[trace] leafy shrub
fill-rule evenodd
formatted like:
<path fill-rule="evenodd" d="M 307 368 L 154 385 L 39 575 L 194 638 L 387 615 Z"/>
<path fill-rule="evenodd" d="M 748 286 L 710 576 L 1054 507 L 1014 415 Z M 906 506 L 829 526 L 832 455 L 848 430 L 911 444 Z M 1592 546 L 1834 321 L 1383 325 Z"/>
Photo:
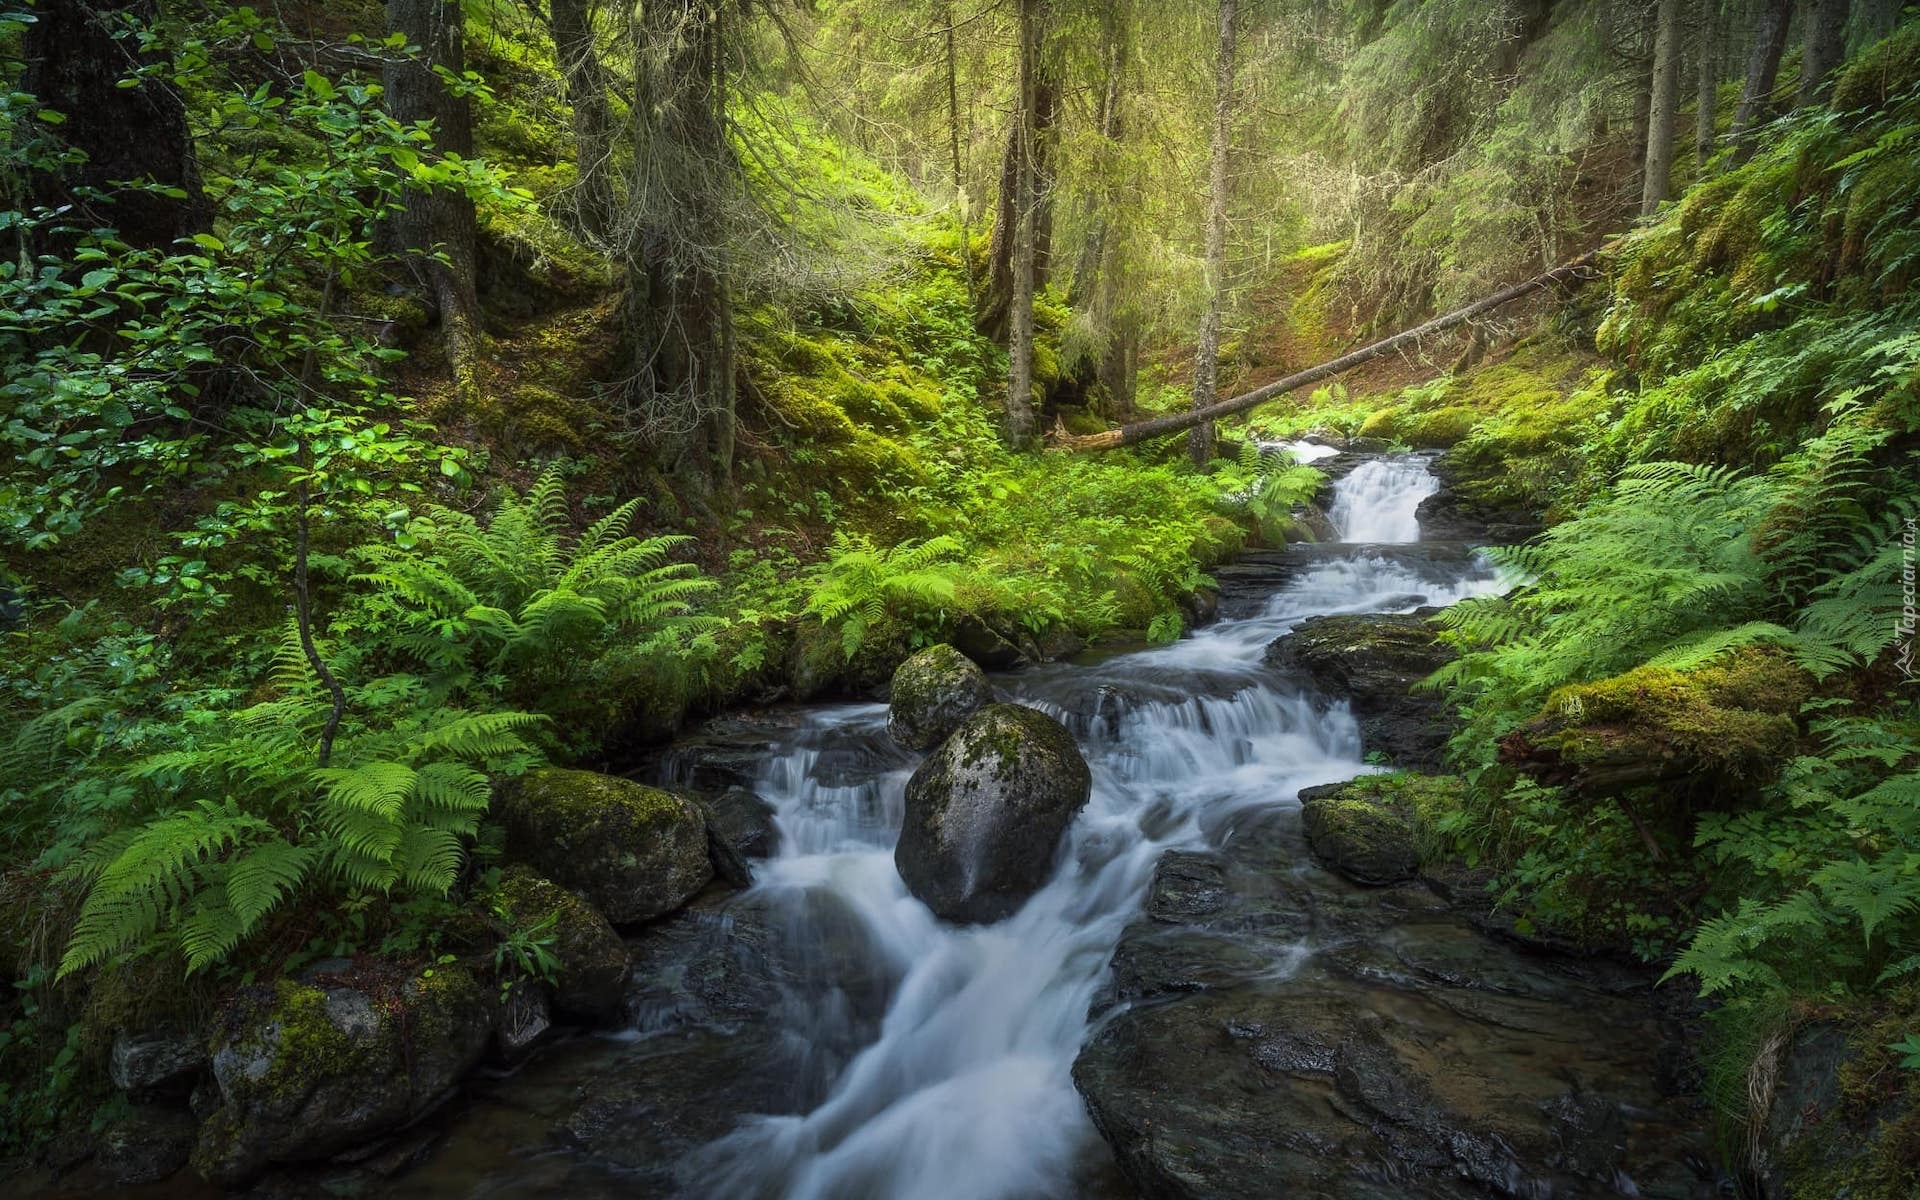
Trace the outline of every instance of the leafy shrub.
<path fill-rule="evenodd" d="M 516 712 L 476 713 L 424 704 L 420 681 L 411 677 L 379 678 L 350 692 L 349 716 L 326 762 L 315 751 L 335 714 L 294 635 L 288 636 L 277 675 L 278 697 L 217 718 L 205 730 L 180 731 L 184 746 L 131 763 L 123 773 L 153 815 L 131 827 L 103 836 L 70 871 L 88 886 L 85 901 L 60 963 L 63 976 L 122 952 L 157 944 L 180 952 L 190 972 L 219 964 L 284 903 L 303 894 L 350 890 L 443 895 L 454 885 L 463 857 L 463 840 L 474 832 L 489 803 L 488 771 L 518 771 L 538 760 L 522 736 L 539 718 Z"/>
<path fill-rule="evenodd" d="M 357 554 L 371 568 L 353 579 L 376 589 L 356 621 L 406 660 L 425 669 L 436 695 L 502 698 L 559 716 L 570 704 L 569 692 L 580 685 L 617 641 L 622 650 L 662 658 L 686 657 L 706 648 L 697 638 L 715 623 L 694 614 L 693 603 L 714 589 L 692 564 L 667 561 L 686 537 L 664 536 L 641 539 L 629 533 L 638 501 L 624 503 L 574 537 L 562 472 L 549 468 L 524 495 L 503 495 L 486 521 L 436 505 L 394 540 L 363 545 Z"/>

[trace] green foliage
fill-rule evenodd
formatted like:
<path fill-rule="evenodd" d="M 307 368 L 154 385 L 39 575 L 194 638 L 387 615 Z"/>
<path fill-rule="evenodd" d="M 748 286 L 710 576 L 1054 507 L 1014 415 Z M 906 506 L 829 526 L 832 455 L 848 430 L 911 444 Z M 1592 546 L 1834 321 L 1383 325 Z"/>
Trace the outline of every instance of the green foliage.
<path fill-rule="evenodd" d="M 1920 974 L 1920 709 L 1909 703 L 1880 714 L 1823 717 L 1812 724 L 1820 752 L 1796 758 L 1765 808 L 1704 817 L 1698 835 L 1699 848 L 1719 872 L 1729 911 L 1704 922 L 1670 972 L 1694 975 L 1704 993 L 1792 991 L 1843 998 Z"/>
<path fill-rule="evenodd" d="M 712 620 L 693 615 L 694 604 L 714 588 L 692 564 L 668 560 L 688 539 L 676 536 L 636 537 L 629 532 L 639 501 L 626 501 L 574 536 L 563 471 L 551 467 L 523 495 L 503 494 L 484 524 L 463 512 L 435 505 L 388 541 L 366 544 L 355 553 L 370 568 L 352 579 L 374 589 L 352 620 L 427 674 L 436 695 L 474 697 L 540 706 L 558 716 L 570 690 L 582 686 L 611 646 L 657 659 L 701 655 L 711 648 Z"/>
<path fill-rule="evenodd" d="M 190 972 L 221 963 L 280 906 L 305 894 L 342 890 L 443 895 L 452 887 L 463 860 L 463 840 L 474 832 L 490 801 L 489 771 L 519 771 L 537 760 L 522 736 L 539 718 L 516 712 L 477 713 L 423 705 L 422 684 L 411 676 L 375 679 L 349 693 L 350 714 L 326 766 L 314 754 L 331 707 L 291 632 L 275 679 L 280 696 L 180 731 L 183 747 L 135 760 L 121 774 L 139 792 L 131 810 L 153 813 L 140 823 L 101 838 L 69 872 L 87 884 L 87 897 L 61 959 L 63 977 L 125 951 L 160 945 L 180 952 Z"/>
<path fill-rule="evenodd" d="M 953 601 L 958 568 L 954 560 L 962 546 L 957 539 L 945 536 L 878 549 L 864 536 L 837 533 L 826 558 L 809 572 L 810 590 L 804 611 L 838 632 L 845 655 L 850 661 L 862 646 L 868 631 L 891 611 L 899 613 L 931 613 L 937 617 Z"/>
<path fill-rule="evenodd" d="M 205 560 L 254 538 L 285 554 L 296 485 L 315 495 L 324 515 L 374 519 L 380 493 L 412 483 L 423 466 L 458 476 L 461 455 L 432 445 L 422 424 L 377 416 L 396 407 L 380 373 L 400 352 L 383 347 L 334 301 L 388 258 L 375 242 L 379 227 L 413 193 L 447 189 L 506 202 L 514 198 L 481 162 L 430 154 L 431 128 L 397 123 L 380 108 L 380 86 L 357 78 L 335 80 L 314 72 L 263 86 L 230 74 L 232 61 L 272 42 L 273 30 L 251 9 L 234 9 L 189 26 L 162 26 L 132 34 L 165 53 L 139 69 L 204 100 L 202 142 L 232 151 L 205 159 L 206 187 L 220 199 L 215 229 L 164 251 L 129 248 L 111 229 L 67 230 L 60 212 L 20 209 L 12 220 L 21 237 L 68 231 L 71 250 L 0 263 L 0 349 L 9 417 L 0 428 L 0 445 L 18 465 L 0 485 L 0 536 L 14 547 L 45 550 L 127 503 L 242 476 L 256 481 L 243 499 L 224 501 L 183 535 L 179 568 L 147 575 L 170 595 L 205 604 L 223 599 L 222 577 Z M 8 138 L 6 176 L 32 169 L 35 142 Z M 17 96 L 5 112 L 10 127 L 22 117 Z"/>

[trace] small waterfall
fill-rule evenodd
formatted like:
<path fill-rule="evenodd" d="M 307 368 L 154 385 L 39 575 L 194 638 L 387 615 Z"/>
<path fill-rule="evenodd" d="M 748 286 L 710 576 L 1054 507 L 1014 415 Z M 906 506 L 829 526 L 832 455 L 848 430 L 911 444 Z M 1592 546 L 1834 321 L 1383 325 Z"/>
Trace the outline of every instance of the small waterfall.
<path fill-rule="evenodd" d="M 1430 473 L 1424 460 L 1410 455 L 1373 459 L 1361 464 L 1339 482 L 1335 502 L 1328 515 L 1344 541 L 1371 543 L 1407 543 L 1419 541 L 1420 533 L 1416 512 L 1420 502 L 1437 492 L 1440 482 Z"/>
<path fill-rule="evenodd" d="M 1051 668 L 1001 680 L 1019 700 L 1055 714 L 1079 735 L 1095 779 L 1090 803 L 1071 829 L 1055 878 L 1009 919 L 985 928 L 944 925 L 908 893 L 891 863 L 911 762 L 888 745 L 878 704 L 814 711 L 789 748 L 768 760 L 759 786 L 782 827 L 781 856 L 761 866 L 754 896 L 783 910 L 796 946 L 843 944 L 849 920 L 888 990 L 879 1029 L 824 1086 L 824 1093 L 801 1115 L 751 1118 L 688 1165 L 706 1194 L 762 1200 L 1025 1200 L 1086 1194 L 1085 1166 L 1103 1153 L 1071 1078 L 1072 1063 L 1087 1034 L 1087 1012 L 1118 938 L 1137 910 L 1163 851 L 1203 844 L 1226 818 L 1247 808 L 1296 805 L 1299 788 L 1363 773 L 1359 728 L 1343 703 L 1324 708 L 1261 664 L 1266 643 L 1313 613 L 1403 610 L 1492 590 L 1498 583 L 1482 564 L 1423 570 L 1366 547 L 1309 564 L 1252 619 L 1222 622 L 1174 644 L 1117 657 L 1093 667 Z M 1335 519 L 1350 541 L 1411 542 L 1419 537 L 1412 511 L 1436 486 L 1422 459 L 1368 461 L 1336 485 Z M 833 989 L 797 998 L 779 1014 L 796 1042 L 836 1043 L 849 1036 L 844 998 Z M 1313 951 L 1304 945 L 1266 971 L 1289 973 Z"/>

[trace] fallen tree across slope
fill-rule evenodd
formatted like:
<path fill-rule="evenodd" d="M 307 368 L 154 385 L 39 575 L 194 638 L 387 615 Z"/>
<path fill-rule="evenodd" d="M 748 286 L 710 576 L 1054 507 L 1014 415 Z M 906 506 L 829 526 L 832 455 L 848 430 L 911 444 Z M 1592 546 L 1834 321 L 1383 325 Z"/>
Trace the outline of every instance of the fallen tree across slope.
<path fill-rule="evenodd" d="M 1601 255 L 1618 243 L 1609 243 L 1523 282 L 1515 284 L 1465 306 L 1324 363 L 1296 373 L 1240 395 L 1202 408 L 1158 417 L 1089 435 L 1072 435 L 1058 425 L 1048 436 L 1049 446 L 1079 453 L 1114 449 L 1186 430 L 1200 424 L 1245 411 L 1285 394 L 1332 377 L 1399 348 L 1450 329 L 1560 281 L 1576 278 Z"/>

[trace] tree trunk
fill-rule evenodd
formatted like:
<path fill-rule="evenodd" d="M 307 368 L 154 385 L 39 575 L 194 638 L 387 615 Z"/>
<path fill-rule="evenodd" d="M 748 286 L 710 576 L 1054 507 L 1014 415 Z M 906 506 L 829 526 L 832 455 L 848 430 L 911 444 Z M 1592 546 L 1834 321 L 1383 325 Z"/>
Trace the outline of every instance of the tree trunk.
<path fill-rule="evenodd" d="M 942 0 L 940 14 L 944 31 L 945 66 L 948 113 L 950 163 L 954 186 L 957 220 L 961 241 L 961 256 L 964 269 L 970 307 L 977 309 L 979 298 L 972 254 L 971 232 L 968 219 L 965 174 L 961 145 L 962 141 L 960 110 L 957 85 L 957 53 L 951 0 Z"/>
<path fill-rule="evenodd" d="M 561 74 L 565 98 L 572 111 L 576 175 L 570 198 L 576 226 L 589 241 L 604 246 L 613 228 L 617 209 L 612 170 L 614 124 L 610 104 L 611 82 L 599 55 L 594 34 L 591 0 L 550 0 L 546 16 Z"/>
<path fill-rule="evenodd" d="M 1602 254 L 1612 251 L 1618 243 L 1610 243 L 1521 283 L 1512 285 L 1480 300 L 1342 356 L 1206 408 L 1154 418 L 1093 435 L 1079 436 L 1055 433 L 1053 443 L 1060 448 L 1072 451 L 1098 451 L 1118 448 L 1186 430 L 1198 424 L 1248 410 L 1284 394 L 1330 378 L 1383 355 L 1455 327 L 1555 283 L 1574 278 Z"/>
<path fill-rule="evenodd" d="M 1898 24 L 1904 0 L 1863 0 L 1855 25 L 1855 50 L 1862 49 L 1879 41 L 1892 32 Z"/>
<path fill-rule="evenodd" d="M 1650 94 L 1650 115 L 1644 163 L 1641 215 L 1652 215 L 1669 194 L 1671 168 L 1674 151 L 1676 116 L 1679 92 L 1681 35 L 1680 0 L 1660 0 L 1657 11 L 1654 63 Z"/>
<path fill-rule="evenodd" d="M 1092 200 L 1088 233 L 1068 284 L 1067 300 L 1070 307 L 1080 307 L 1096 292 L 1104 260 L 1110 228 L 1108 208 L 1113 202 L 1110 164 L 1102 164 L 1099 168 L 1101 182 Z M 1120 57 L 1116 43 L 1109 45 L 1107 53 L 1107 80 L 1096 113 L 1096 129 L 1104 146 L 1117 142 L 1119 127 Z"/>
<path fill-rule="evenodd" d="M 76 231 L 111 225 L 125 242 L 137 248 L 167 250 L 178 239 L 206 230 L 211 222 L 179 93 L 161 78 L 149 76 L 130 88 L 118 84 L 154 59 L 142 53 L 132 31 L 150 24 L 157 12 L 155 0 L 47 0 L 34 8 L 37 19 L 27 27 L 22 51 L 26 66 L 19 87 L 35 96 L 40 107 L 61 114 L 66 120 L 48 128 L 53 136 L 85 157 L 58 173 L 36 173 L 27 180 L 26 206 L 65 211 L 56 223 Z M 120 189 L 120 182 L 141 180 L 185 191 L 186 199 L 169 198 L 150 191 Z M 67 236 L 43 237 L 33 252 L 54 252 Z"/>
<path fill-rule="evenodd" d="M 1794 0 L 1765 0 L 1749 57 L 1741 97 L 1737 106 L 1729 136 L 1736 148 L 1735 162 L 1744 162 L 1753 152 L 1755 129 L 1767 118 L 1779 66 L 1786 44 Z"/>
<path fill-rule="evenodd" d="M 1028 82 L 1020 86 L 1025 100 L 1016 103 L 1002 162 L 994 228 L 990 239 L 988 272 L 976 321 L 977 330 L 997 341 L 1009 336 L 1010 304 L 1016 292 L 1013 281 L 1015 236 L 1023 220 L 1033 222 L 1035 287 L 1046 283 L 1051 239 L 1051 203 L 1048 184 L 1052 177 L 1050 135 L 1058 111 L 1058 90 L 1040 58 L 1036 40 L 1030 60 L 1023 54 L 1020 61 Z M 1021 29 L 1031 24 L 1037 40 L 1046 15 L 1044 0 L 1035 0 L 1029 15 L 1022 0 Z M 1019 176 L 1023 168 L 1031 173 L 1023 186 Z M 1015 202 L 1024 185 L 1026 200 Z"/>
<path fill-rule="evenodd" d="M 433 296 L 458 399 L 469 406 L 479 399 L 476 372 L 479 308 L 475 288 L 476 223 L 473 204 L 465 195 L 446 189 L 408 191 L 394 228 L 402 248 L 412 252 L 414 269 Z M 419 53 L 390 63 L 384 71 L 385 101 L 389 113 L 400 123 L 433 122 L 433 145 L 440 154 L 471 156 L 473 144 L 468 100 L 450 93 L 437 74 L 439 68 L 459 75 L 464 69 L 464 18 L 459 0 L 388 0 L 390 31 L 402 35 Z"/>
<path fill-rule="evenodd" d="M 1040 0 L 1019 0 L 1018 19 L 1019 38 L 1018 101 L 1015 114 L 1013 216 L 1010 252 L 1011 291 L 1008 318 L 1009 370 L 1005 434 L 1010 445 L 1023 448 L 1035 433 L 1035 417 L 1032 402 L 1033 370 L 1033 302 L 1036 285 L 1035 205 L 1038 177 L 1033 156 L 1038 116 L 1036 86 L 1038 15 Z"/>
<path fill-rule="evenodd" d="M 1802 67 L 1798 103 L 1802 107 L 1825 102 L 1830 90 L 1833 73 L 1844 57 L 1849 0 L 1811 0 L 1804 27 Z"/>
<path fill-rule="evenodd" d="M 1017 97 L 1014 111 L 1009 122 L 995 202 L 994 222 L 990 237 L 985 287 L 980 297 L 975 326 L 983 334 L 997 341 L 1005 337 L 1010 303 L 1013 292 L 1013 247 L 1021 209 L 1019 199 L 1024 112 L 1023 103 Z"/>
<path fill-rule="evenodd" d="M 1097 375 L 1108 396 L 1109 419 L 1123 425 L 1134 420 L 1139 360 L 1139 319 L 1131 311 L 1108 316 L 1107 348 Z M 1118 275 L 1110 275 L 1103 282 L 1103 289 L 1116 294 L 1119 290 Z M 1109 301 L 1109 311 L 1116 307 Z"/>
<path fill-rule="evenodd" d="M 1214 113 L 1211 142 L 1208 206 L 1205 233 L 1205 270 L 1206 304 L 1199 333 L 1191 408 L 1203 411 L 1215 402 L 1224 295 L 1226 288 L 1226 237 L 1232 121 L 1237 0 L 1220 0 L 1218 11 L 1218 36 L 1216 52 Z M 1212 421 L 1202 421 L 1189 430 L 1188 454 L 1195 467 L 1204 468 L 1213 458 L 1216 434 Z"/>
<path fill-rule="evenodd" d="M 621 223 L 627 281 L 624 321 L 631 362 L 626 394 L 635 423 L 650 437 L 658 464 L 688 485 L 682 495 L 696 504 L 730 474 L 735 430 L 735 349 L 723 194 L 736 174 L 724 127 L 723 9 L 704 0 L 675 0 L 641 6 L 633 22 L 635 68 L 632 104 L 632 175 Z"/>
<path fill-rule="evenodd" d="M 1713 153 L 1715 143 L 1719 70 L 1719 28 L 1720 18 L 1717 4 L 1710 4 L 1702 15 L 1697 46 L 1698 61 L 1695 154 L 1697 168 L 1702 175 Z"/>

